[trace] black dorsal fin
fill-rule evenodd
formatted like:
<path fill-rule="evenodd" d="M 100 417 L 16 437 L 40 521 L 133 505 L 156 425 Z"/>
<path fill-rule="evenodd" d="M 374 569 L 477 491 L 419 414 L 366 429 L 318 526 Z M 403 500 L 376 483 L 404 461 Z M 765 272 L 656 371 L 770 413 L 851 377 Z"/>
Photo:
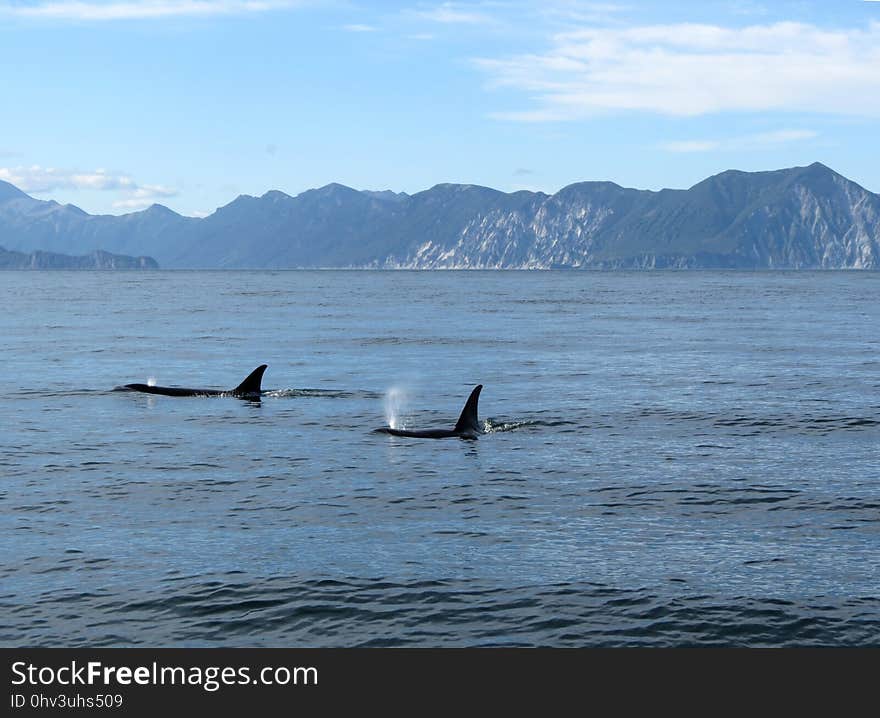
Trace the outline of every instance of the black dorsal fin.
<path fill-rule="evenodd" d="M 454 431 L 464 433 L 480 433 L 480 428 L 478 418 L 478 399 L 483 385 L 477 385 L 472 391 L 455 426 Z"/>
<path fill-rule="evenodd" d="M 264 372 L 268 366 L 264 364 L 256 368 L 239 386 L 234 389 L 232 393 L 237 396 L 244 395 L 259 395 L 261 391 L 261 383 Z"/>

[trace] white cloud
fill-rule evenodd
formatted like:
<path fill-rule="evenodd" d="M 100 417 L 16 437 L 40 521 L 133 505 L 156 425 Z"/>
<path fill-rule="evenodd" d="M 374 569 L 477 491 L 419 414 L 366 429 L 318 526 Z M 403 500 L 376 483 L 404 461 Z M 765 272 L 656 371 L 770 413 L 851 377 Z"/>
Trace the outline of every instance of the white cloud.
<path fill-rule="evenodd" d="M 556 0 L 552 2 L 548 0 L 539 4 L 539 10 L 544 16 L 561 20 L 566 22 L 589 23 L 594 23 L 610 21 L 614 19 L 619 15 L 628 12 L 631 6 L 613 3 L 591 2 L 584 2 L 580 0 Z"/>
<path fill-rule="evenodd" d="M 110 173 L 103 169 L 98 169 L 91 172 L 83 172 L 34 165 L 27 167 L 0 168 L 0 178 L 15 185 L 24 191 L 41 193 L 61 189 L 118 190 L 137 188 L 135 182 L 127 175 Z"/>
<path fill-rule="evenodd" d="M 112 204 L 113 208 L 135 210 L 145 208 L 163 199 L 176 196 L 179 193 L 173 189 L 158 185 L 142 185 L 127 193 L 127 198 L 114 201 Z"/>
<path fill-rule="evenodd" d="M 140 208 L 148 206 L 158 200 L 175 196 L 179 193 L 171 188 L 159 185 L 139 185 L 130 176 L 123 173 L 113 173 L 103 169 L 97 169 L 91 172 L 85 172 L 33 165 L 28 167 L 0 167 L 0 180 L 9 182 L 28 193 L 42 194 L 59 190 L 113 191 L 122 193 L 123 198 L 113 203 L 114 208 Z"/>
<path fill-rule="evenodd" d="M 350 24 L 342 26 L 344 30 L 349 32 L 364 33 L 374 32 L 378 29 L 373 26 L 365 24 Z"/>
<path fill-rule="evenodd" d="M 445 2 L 431 9 L 416 11 L 416 15 L 422 18 L 433 22 L 445 24 L 483 24 L 492 23 L 493 19 L 488 15 L 472 6 L 451 2 Z"/>
<path fill-rule="evenodd" d="M 530 122 L 573 120 L 610 112 L 645 112 L 677 116 L 692 116 L 729 111 L 796 111 L 869 116 L 880 116 L 880 22 L 872 22 L 865 28 L 826 30 L 802 23 L 786 22 L 738 28 L 693 24 L 661 25 L 577 30 L 556 35 L 549 52 L 498 59 L 475 59 L 475 64 L 489 75 L 494 85 L 513 88 L 529 93 L 535 105 L 529 109 L 495 114 L 499 118 Z"/>
<path fill-rule="evenodd" d="M 755 2 L 752 0 L 738 0 L 730 5 L 729 8 L 732 13 L 745 16 L 763 16 L 769 14 L 769 10 L 763 3 Z"/>
<path fill-rule="evenodd" d="M 678 153 L 691 153 L 704 152 L 716 150 L 720 147 L 720 142 L 715 140 L 682 140 L 680 141 L 671 141 L 661 144 L 661 149 Z"/>
<path fill-rule="evenodd" d="M 28 18 L 85 21 L 103 21 L 227 15 L 238 15 L 284 9 L 304 4 L 295 0 L 129 0 L 102 2 L 98 0 L 45 0 L 30 4 L 9 3 L 5 0 L 0 5 L 0 15 Z"/>
<path fill-rule="evenodd" d="M 152 204 L 152 201 L 141 199 L 128 199 L 124 200 L 117 200 L 112 203 L 112 208 L 117 209 L 135 211 L 146 208 Z"/>
<path fill-rule="evenodd" d="M 177 191 L 170 188 L 158 185 L 143 185 L 132 191 L 132 197 L 139 199 L 153 199 L 161 197 L 172 197 L 177 195 Z"/>
<path fill-rule="evenodd" d="M 765 149 L 794 142 L 809 140 L 818 137 L 818 132 L 811 130 L 787 129 L 723 139 L 691 140 L 671 141 L 660 144 L 660 148 L 670 152 L 681 153 L 694 153 L 712 151 L 737 151 Z"/>

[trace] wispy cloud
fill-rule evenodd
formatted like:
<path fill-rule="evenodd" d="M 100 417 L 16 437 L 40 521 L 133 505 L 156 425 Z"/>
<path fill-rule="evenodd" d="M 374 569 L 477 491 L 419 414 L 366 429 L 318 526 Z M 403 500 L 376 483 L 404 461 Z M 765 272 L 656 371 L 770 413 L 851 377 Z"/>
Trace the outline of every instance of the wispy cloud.
<path fill-rule="evenodd" d="M 26 192 L 47 192 L 59 189 L 122 190 L 138 188 L 136 184 L 128 175 L 110 173 L 103 169 L 99 169 L 92 172 L 81 172 L 34 165 L 28 167 L 0 168 L 0 179 L 10 182 Z"/>
<path fill-rule="evenodd" d="M 606 22 L 614 19 L 618 16 L 627 12 L 631 9 L 629 5 L 601 2 L 585 2 L 581 0 L 549 0 L 539 4 L 539 10 L 544 16 L 569 22 L 582 23 L 595 23 Z"/>
<path fill-rule="evenodd" d="M 0 179 L 11 183 L 26 192 L 40 194 L 66 189 L 71 190 L 111 191 L 120 192 L 123 196 L 112 204 L 114 208 L 133 209 L 146 207 L 158 200 L 176 196 L 177 190 L 159 185 L 140 185 L 127 174 L 110 172 L 104 169 L 86 172 L 33 165 L 26 167 L 0 167 Z"/>
<path fill-rule="evenodd" d="M 544 53 L 473 60 L 487 74 L 494 86 L 509 87 L 528 93 L 533 107 L 494 115 L 504 119 L 535 122 L 572 120 L 610 112 L 645 112 L 678 116 L 692 116 L 729 111 L 802 111 L 847 115 L 880 116 L 880 22 L 872 22 L 863 28 L 825 30 L 809 24 L 786 22 L 738 28 L 696 24 L 657 25 L 622 28 L 582 29 L 555 35 L 551 49 Z"/>
<path fill-rule="evenodd" d="M 252 14 L 297 7 L 306 3 L 301 0 L 129 0 L 103 2 L 99 0 L 40 0 L 30 4 L 11 3 L 5 0 L 0 5 L 0 15 L 50 20 L 96 21 L 155 19 L 173 17 L 197 17 Z"/>
<path fill-rule="evenodd" d="M 128 197 L 114 201 L 111 206 L 118 209 L 126 209 L 133 210 L 145 208 L 163 199 L 176 196 L 178 194 L 176 190 L 158 185 L 143 185 L 128 193 Z"/>
<path fill-rule="evenodd" d="M 446 2 L 434 7 L 415 11 L 416 15 L 423 19 L 442 24 L 485 24 L 493 22 L 493 18 L 475 5 L 450 2 Z"/>
<path fill-rule="evenodd" d="M 720 145 L 719 141 L 713 140 L 680 140 L 665 142 L 660 145 L 661 149 L 672 152 L 681 153 L 693 153 L 706 152 L 718 149 Z"/>
<path fill-rule="evenodd" d="M 755 2 L 754 0 L 737 0 L 729 4 L 729 10 L 734 14 L 746 16 L 765 16 L 769 14 L 769 10 L 764 3 Z"/>
<path fill-rule="evenodd" d="M 775 131 L 722 139 L 699 139 L 672 141 L 660 144 L 660 148 L 670 152 L 681 153 L 695 153 L 713 151 L 737 151 L 767 149 L 778 146 L 817 138 L 819 133 L 813 130 L 786 129 Z"/>
<path fill-rule="evenodd" d="M 363 33 L 375 32 L 378 29 L 374 26 L 366 24 L 348 24 L 343 26 L 343 30 L 348 32 Z"/>

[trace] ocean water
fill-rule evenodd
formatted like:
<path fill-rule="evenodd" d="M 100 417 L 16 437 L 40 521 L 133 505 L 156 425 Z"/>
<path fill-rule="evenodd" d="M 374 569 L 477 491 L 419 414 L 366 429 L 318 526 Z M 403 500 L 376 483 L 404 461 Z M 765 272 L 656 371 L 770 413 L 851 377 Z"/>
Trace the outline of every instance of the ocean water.
<path fill-rule="evenodd" d="M 291 272 L 1 273 L 0 355 L 5 377 L 0 402 L 0 644 L 8 646 L 339 646 L 880 645 L 880 273 L 620 272 Z M 228 398 L 176 398 L 112 391 L 116 385 L 152 380 L 161 385 L 232 388 L 260 363 L 268 364 L 261 403 Z M 451 428 L 471 387 L 484 383 L 479 412 L 488 432 L 478 440 L 419 441 L 372 433 L 380 425 Z"/>

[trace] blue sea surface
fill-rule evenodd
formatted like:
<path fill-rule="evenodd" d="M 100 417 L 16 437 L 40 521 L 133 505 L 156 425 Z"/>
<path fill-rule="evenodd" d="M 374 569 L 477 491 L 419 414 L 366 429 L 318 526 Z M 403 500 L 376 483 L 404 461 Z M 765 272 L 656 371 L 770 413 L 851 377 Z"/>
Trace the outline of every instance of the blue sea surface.
<path fill-rule="evenodd" d="M 367 271 L 203 272 L 0 272 L 0 353 L 5 376 L 0 402 L 0 644 L 8 646 L 321 646 L 880 645 L 880 272 L 389 272 Z M 471 388 L 484 384 L 479 410 L 487 432 L 476 441 L 404 439 L 372 432 L 390 421 L 408 428 L 451 428 Z M 231 389 L 262 362 L 268 364 L 261 403 L 226 397 L 178 398 L 112 391 L 127 382 Z"/>

